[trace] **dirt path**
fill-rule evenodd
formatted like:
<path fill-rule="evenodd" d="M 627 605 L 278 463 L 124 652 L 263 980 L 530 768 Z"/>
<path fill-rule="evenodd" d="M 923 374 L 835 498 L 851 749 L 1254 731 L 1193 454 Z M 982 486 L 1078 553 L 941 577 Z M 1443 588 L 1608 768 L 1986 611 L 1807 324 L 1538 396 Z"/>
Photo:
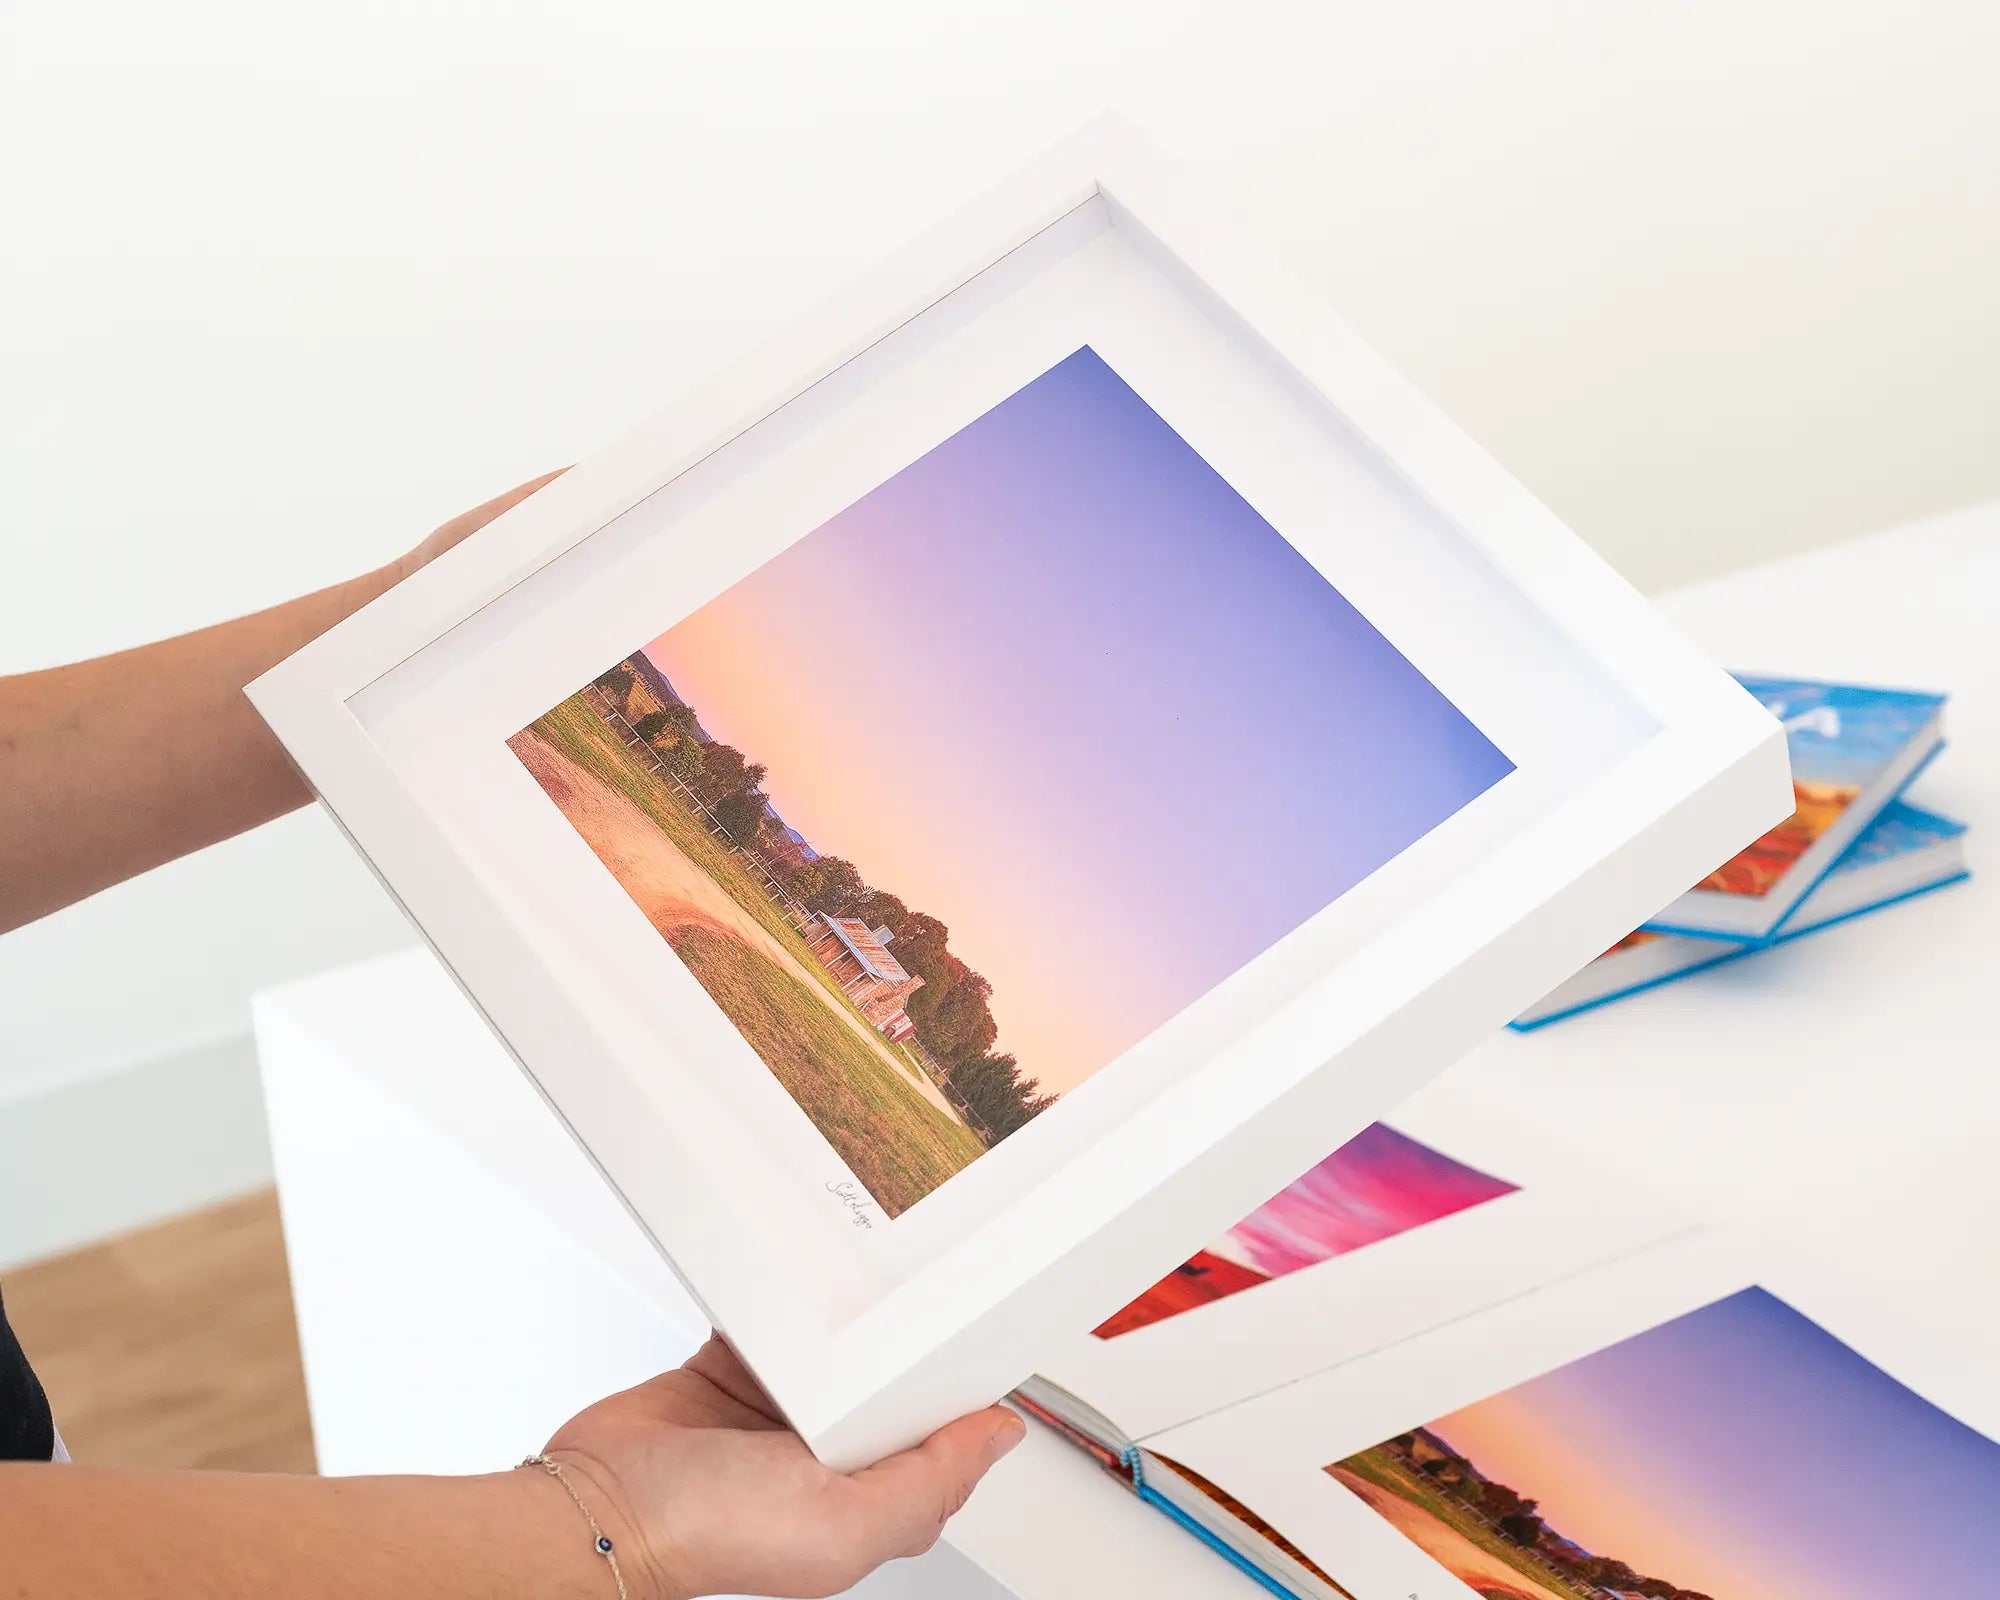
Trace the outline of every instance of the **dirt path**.
<path fill-rule="evenodd" d="M 1335 1466 L 1327 1469 L 1330 1475 L 1358 1496 L 1400 1532 L 1467 1585 L 1483 1592 L 1509 1595 L 1521 1600 L 1563 1600 L 1563 1596 L 1534 1580 L 1422 1509 L 1353 1473 Z"/>
<path fill-rule="evenodd" d="M 670 941 L 678 930 L 694 924 L 737 937 L 793 974 L 883 1060 L 953 1122 L 963 1126 L 963 1120 L 940 1090 L 855 1013 L 831 999 L 820 977 L 682 851 L 632 800 L 568 759 L 530 731 L 508 741 L 512 750 L 658 931 Z"/>

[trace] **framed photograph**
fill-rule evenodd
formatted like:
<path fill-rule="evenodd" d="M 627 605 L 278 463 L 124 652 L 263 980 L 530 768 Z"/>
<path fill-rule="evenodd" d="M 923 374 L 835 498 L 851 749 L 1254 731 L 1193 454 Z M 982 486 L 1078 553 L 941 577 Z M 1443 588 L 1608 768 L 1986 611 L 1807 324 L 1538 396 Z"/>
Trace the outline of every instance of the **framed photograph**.
<path fill-rule="evenodd" d="M 325 803 L 798 1431 L 832 1464 L 871 1460 L 1026 1378 L 1051 1339 L 1095 1326 L 1791 809 L 1777 723 L 1296 283 L 1243 251 L 1238 230 L 1118 122 L 1095 124 L 907 248 L 826 307 L 569 472 L 255 683 L 249 692 Z"/>

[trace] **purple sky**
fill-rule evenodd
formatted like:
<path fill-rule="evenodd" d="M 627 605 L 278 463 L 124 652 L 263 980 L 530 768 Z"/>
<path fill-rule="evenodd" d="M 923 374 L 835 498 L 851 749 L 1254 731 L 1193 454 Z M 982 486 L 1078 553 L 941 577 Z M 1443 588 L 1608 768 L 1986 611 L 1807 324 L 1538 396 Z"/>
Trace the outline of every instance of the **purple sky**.
<path fill-rule="evenodd" d="M 1750 1288 L 1436 1422 L 1432 1427 L 1487 1475 L 1537 1499 L 1550 1526 L 1596 1553 L 1619 1557 L 1639 1571 L 1726 1600 L 1882 1600 L 1888 1597 L 1974 1596 L 2000 1592 L 2000 1446 L 1940 1411 L 1768 1292 Z"/>
<path fill-rule="evenodd" d="M 1072 1088 L 1509 772 L 1512 765 L 1087 346 L 1010 397 L 647 647 L 712 732 L 770 768 L 765 792 L 818 851 L 850 857 L 868 880 L 947 923 L 954 952 L 991 980 L 1000 1046 L 1051 1089 Z"/>

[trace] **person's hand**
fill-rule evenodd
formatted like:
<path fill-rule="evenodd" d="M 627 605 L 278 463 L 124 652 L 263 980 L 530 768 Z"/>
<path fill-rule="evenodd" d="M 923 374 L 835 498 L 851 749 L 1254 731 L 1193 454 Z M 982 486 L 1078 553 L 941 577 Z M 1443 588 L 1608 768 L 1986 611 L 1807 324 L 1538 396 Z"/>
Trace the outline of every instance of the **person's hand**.
<path fill-rule="evenodd" d="M 991 1465 L 1022 1439 L 1024 1423 L 1000 1405 L 954 1421 L 916 1447 L 851 1475 L 832 1472 L 777 1418 L 773 1405 L 728 1348 L 713 1337 L 685 1366 L 592 1405 L 558 1430 L 545 1449 L 568 1472 L 611 1538 L 633 1596 L 672 1600 L 720 1593 L 813 1597 L 837 1594 L 886 1561 L 927 1551 Z"/>
<path fill-rule="evenodd" d="M 419 544 L 386 570 L 391 582 L 397 581 L 422 567 L 566 471 L 566 466 L 537 477 L 458 515 L 437 528 Z"/>

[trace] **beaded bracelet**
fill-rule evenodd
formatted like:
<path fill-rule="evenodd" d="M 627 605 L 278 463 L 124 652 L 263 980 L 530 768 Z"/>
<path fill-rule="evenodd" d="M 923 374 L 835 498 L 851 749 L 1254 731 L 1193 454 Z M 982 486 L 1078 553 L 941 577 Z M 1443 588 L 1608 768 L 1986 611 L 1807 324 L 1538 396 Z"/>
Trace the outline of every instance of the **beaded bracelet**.
<path fill-rule="evenodd" d="M 591 1511 L 570 1481 L 560 1463 L 540 1453 L 524 1459 L 518 1466 L 541 1468 L 559 1483 L 584 1517 L 592 1537 L 592 1549 L 606 1562 L 614 1579 L 619 1600 L 629 1600 L 627 1588 L 615 1553 L 613 1541 L 605 1535 Z"/>

